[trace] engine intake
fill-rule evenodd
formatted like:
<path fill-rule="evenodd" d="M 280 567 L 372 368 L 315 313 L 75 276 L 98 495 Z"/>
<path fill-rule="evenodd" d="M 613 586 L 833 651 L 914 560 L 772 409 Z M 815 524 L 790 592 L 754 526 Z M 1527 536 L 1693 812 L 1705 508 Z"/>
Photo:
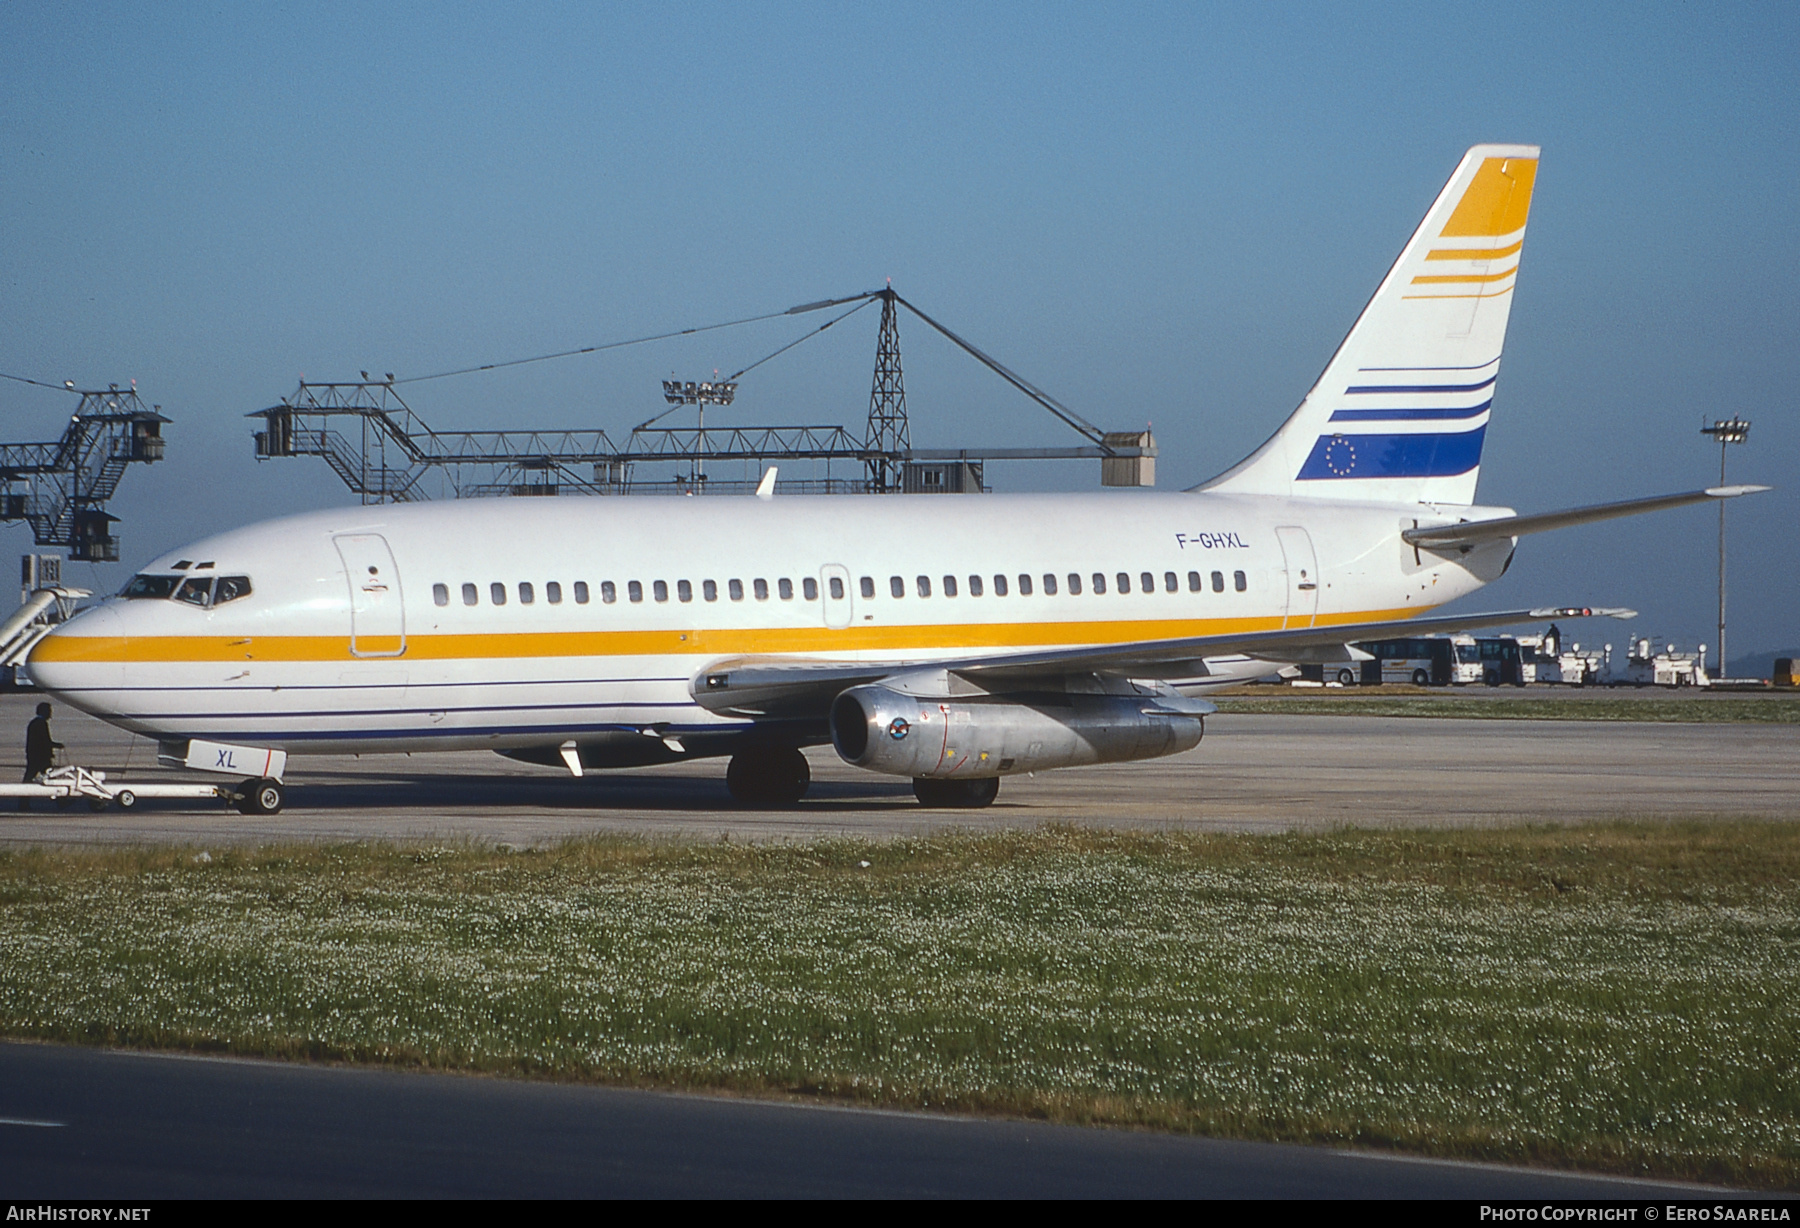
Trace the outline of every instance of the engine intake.
<path fill-rule="evenodd" d="M 1171 711 L 1157 698 L 1103 694 L 1060 694 L 1024 702 L 1014 698 L 921 699 L 876 683 L 847 689 L 833 703 L 829 720 L 835 749 L 847 763 L 870 770 L 917 779 L 990 777 L 1071 766 L 1152 758 L 1186 751 L 1202 741 L 1203 715 Z"/>

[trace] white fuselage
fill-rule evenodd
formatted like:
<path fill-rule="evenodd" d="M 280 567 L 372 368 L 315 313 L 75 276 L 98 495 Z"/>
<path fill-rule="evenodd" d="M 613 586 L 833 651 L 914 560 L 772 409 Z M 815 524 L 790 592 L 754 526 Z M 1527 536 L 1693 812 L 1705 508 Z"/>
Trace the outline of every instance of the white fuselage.
<path fill-rule="evenodd" d="M 155 559 L 143 574 L 246 576 L 252 592 L 209 609 L 166 599 L 112 599 L 74 619 L 40 644 L 29 665 L 34 679 L 75 706 L 144 735 L 267 745 L 298 753 L 540 748 L 571 739 L 652 735 L 681 739 L 707 754 L 707 736 L 745 729 L 749 722 L 698 707 L 689 686 L 712 662 L 745 657 L 926 662 L 954 657 L 1411 617 L 1467 594 L 1500 575 L 1511 553 L 1510 540 L 1446 558 L 1403 544 L 1401 528 L 1504 513 L 1500 510 L 1138 492 L 1088 495 L 505 499 L 345 508 L 275 520 L 211 537 Z M 1268 661 L 1225 657 L 1179 685 L 1190 691 L 1272 672 Z"/>

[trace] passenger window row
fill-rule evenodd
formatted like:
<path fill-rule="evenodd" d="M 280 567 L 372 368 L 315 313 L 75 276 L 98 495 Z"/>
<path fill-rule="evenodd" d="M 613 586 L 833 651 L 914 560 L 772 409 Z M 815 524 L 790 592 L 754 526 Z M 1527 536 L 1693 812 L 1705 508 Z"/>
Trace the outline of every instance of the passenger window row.
<path fill-rule="evenodd" d="M 498 607 L 509 603 L 509 588 L 504 582 L 491 582 L 488 586 L 488 603 Z M 683 578 L 673 583 L 673 598 L 685 604 L 695 600 L 694 583 Z M 671 584 L 663 579 L 650 582 L 649 593 L 654 602 L 663 603 L 671 599 Z M 520 582 L 515 586 L 517 603 L 524 605 L 536 603 L 537 587 L 531 582 Z M 481 586 L 472 582 L 461 583 L 461 601 L 468 607 L 481 603 Z M 817 601 L 820 596 L 819 580 L 808 576 L 800 581 L 798 592 L 807 601 Z M 631 580 L 623 585 L 627 601 L 641 604 L 647 592 L 643 581 Z M 779 577 L 774 583 L 774 593 L 782 600 L 792 600 L 797 595 L 794 580 Z M 544 601 L 555 606 L 564 600 L 564 590 L 560 582 L 552 581 L 543 584 Z M 609 579 L 598 584 L 601 603 L 614 604 L 620 599 L 619 587 Z M 720 585 L 709 578 L 700 582 L 699 591 L 704 602 L 716 602 L 720 597 Z M 750 589 L 757 601 L 769 600 L 772 584 L 763 577 L 751 580 Z M 591 591 L 587 581 L 575 581 L 571 586 L 574 604 L 589 604 Z M 726 591 L 731 601 L 746 600 L 745 581 L 736 578 L 726 581 Z M 439 607 L 450 605 L 450 587 L 442 582 L 433 584 L 433 601 Z M 847 595 L 842 577 L 829 577 L 827 585 L 831 598 L 841 600 Z M 865 595 L 872 595 L 872 580 L 864 579 Z"/>
<path fill-rule="evenodd" d="M 1157 592 L 1176 593 L 1183 590 L 1182 578 L 1173 570 L 1162 573 L 1160 584 L 1155 573 L 1144 571 L 1136 575 L 1121 571 L 1109 578 L 1113 590 L 1120 594 L 1131 594 L 1135 585 L 1138 592 L 1148 594 Z M 1037 582 L 1045 596 L 1057 595 L 1060 589 L 1070 595 L 1081 595 L 1085 589 L 1082 573 L 1068 573 L 1060 582 L 1056 574 L 1045 572 Z M 943 575 L 936 589 L 943 597 L 957 597 L 962 590 L 973 597 L 983 596 L 988 586 L 981 575 L 966 576 L 966 591 L 955 575 Z M 1034 591 L 1034 576 L 1021 572 L 1010 584 L 1007 575 L 997 573 L 990 578 L 994 596 L 1006 597 L 1015 586 L 1019 596 L 1031 596 Z M 1096 595 L 1108 592 L 1109 576 L 1102 572 L 1094 572 L 1086 578 L 1087 589 Z M 933 597 L 933 577 L 919 574 L 911 586 L 919 598 Z M 1197 571 L 1187 571 L 1185 579 L 1186 592 L 1197 593 L 1205 591 L 1207 578 Z M 892 598 L 904 598 L 909 587 L 904 576 L 890 576 L 889 591 Z M 1224 572 L 1210 572 L 1211 591 L 1224 593 L 1226 584 Z M 1243 570 L 1233 571 L 1233 586 L 1238 593 L 1247 591 L 1247 575 Z M 862 591 L 865 598 L 874 596 L 874 585 L 871 577 L 862 577 Z"/>
<path fill-rule="evenodd" d="M 1031 574 L 1021 573 L 1014 578 L 996 572 L 991 578 L 991 593 L 1000 598 L 1014 591 L 1020 596 L 1030 596 L 1040 587 L 1045 596 L 1083 594 L 1085 581 L 1080 573 L 1068 573 L 1059 586 L 1059 576 L 1046 572 L 1036 582 Z M 1213 593 L 1226 592 L 1224 572 L 1187 571 L 1185 581 L 1186 592 L 1203 593 L 1208 577 Z M 1159 591 L 1157 575 L 1146 570 L 1135 577 L 1136 590 L 1147 595 Z M 488 603 L 495 606 L 508 605 L 509 589 L 504 582 L 488 584 Z M 966 595 L 979 598 L 989 590 L 987 579 L 973 573 L 966 577 Z M 518 604 L 531 605 L 537 601 L 537 588 L 532 582 L 518 582 L 515 587 Z M 544 601 L 555 606 L 565 600 L 562 583 L 550 580 L 543 585 Z M 943 575 L 937 592 L 952 599 L 964 590 L 956 575 Z M 1121 570 L 1110 578 L 1115 592 L 1126 595 L 1133 591 L 1134 576 Z M 466 607 L 480 604 L 480 586 L 472 582 L 461 583 L 461 600 Z M 820 599 L 819 580 L 808 576 L 800 581 L 800 593 L 807 602 Z M 750 580 L 750 592 L 758 602 L 771 598 L 770 582 L 762 577 Z M 919 598 L 931 598 L 934 587 L 931 575 L 917 575 L 912 586 Z M 1160 591 L 1173 594 L 1182 590 L 1181 576 L 1168 570 L 1161 577 Z M 691 581 L 676 580 L 673 594 L 681 604 L 693 601 L 695 593 Z M 670 583 L 657 579 L 649 585 L 653 601 L 665 604 L 670 598 Z M 1091 592 L 1098 595 L 1108 592 L 1109 576 L 1097 571 L 1086 579 Z M 625 591 L 628 602 L 640 603 L 646 598 L 643 581 L 626 581 Z M 741 578 L 726 581 L 726 593 L 731 601 L 745 601 L 746 587 Z M 574 604 L 589 604 L 591 591 L 586 581 L 575 581 L 571 586 Z M 830 598 L 841 601 L 847 595 L 843 578 L 834 575 L 826 580 Z M 710 578 L 699 583 L 702 600 L 713 603 L 719 599 L 719 584 Z M 780 600 L 793 600 L 796 592 L 792 579 L 778 578 L 774 590 Z M 599 583 L 601 603 L 614 604 L 619 598 L 617 586 L 610 580 Z M 441 608 L 450 605 L 450 589 L 446 583 L 433 584 L 433 602 Z M 904 577 L 895 575 L 888 580 L 890 597 L 905 598 L 908 586 Z M 874 577 L 862 576 L 859 587 L 863 599 L 873 599 L 877 593 Z M 1236 592 L 1247 592 L 1247 574 L 1239 569 L 1233 572 L 1233 586 Z"/>

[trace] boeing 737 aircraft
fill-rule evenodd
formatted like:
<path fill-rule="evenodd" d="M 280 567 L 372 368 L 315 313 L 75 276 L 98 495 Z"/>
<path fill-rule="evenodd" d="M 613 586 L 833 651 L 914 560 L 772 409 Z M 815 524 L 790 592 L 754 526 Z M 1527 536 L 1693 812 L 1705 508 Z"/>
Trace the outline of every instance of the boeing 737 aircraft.
<path fill-rule="evenodd" d="M 1736 486 L 1530 516 L 1473 502 L 1538 163 L 1537 147 L 1487 144 L 1469 150 L 1309 394 L 1261 449 L 1216 479 L 1185 493 L 772 497 L 771 479 L 757 497 L 484 500 L 343 508 L 284 518 L 207 538 L 155 559 L 116 597 L 80 614 L 41 642 L 28 663 L 33 678 L 73 706 L 181 749 L 190 739 L 303 754 L 489 749 L 572 772 L 729 754 L 728 785 L 746 803 L 796 802 L 810 783 L 802 747 L 830 742 L 848 763 L 908 778 L 926 806 L 985 806 L 1006 774 L 1175 754 L 1200 742 L 1208 690 L 1298 663 L 1353 660 L 1348 642 L 1394 634 L 1467 629 L 1599 611 L 1559 609 L 1448 616 L 1432 612 L 1503 575 L 1522 534 L 1760 490 Z M 279 808 L 279 782 L 252 778 L 240 795 L 246 810 Z"/>

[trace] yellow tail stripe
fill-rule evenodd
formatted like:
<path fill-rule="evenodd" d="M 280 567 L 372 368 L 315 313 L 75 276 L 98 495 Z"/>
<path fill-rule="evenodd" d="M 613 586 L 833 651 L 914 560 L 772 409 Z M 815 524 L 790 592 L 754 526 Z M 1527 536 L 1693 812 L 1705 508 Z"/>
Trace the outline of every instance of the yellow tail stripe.
<path fill-rule="evenodd" d="M 1434 249 L 1424 258 L 1428 261 L 1453 260 L 1458 261 L 1477 261 L 1503 258 L 1522 251 L 1522 239 L 1507 246 L 1493 249 Z"/>
<path fill-rule="evenodd" d="M 1489 294 L 1478 293 L 1468 294 L 1427 294 L 1403 295 L 1402 299 L 1481 299 L 1501 296 L 1513 292 L 1514 286 L 1509 286 Z"/>
<path fill-rule="evenodd" d="M 1472 274 L 1419 275 L 1412 278 L 1412 284 L 1494 283 L 1513 275 L 1517 270 L 1517 264 L 1500 272 L 1488 274 Z"/>

